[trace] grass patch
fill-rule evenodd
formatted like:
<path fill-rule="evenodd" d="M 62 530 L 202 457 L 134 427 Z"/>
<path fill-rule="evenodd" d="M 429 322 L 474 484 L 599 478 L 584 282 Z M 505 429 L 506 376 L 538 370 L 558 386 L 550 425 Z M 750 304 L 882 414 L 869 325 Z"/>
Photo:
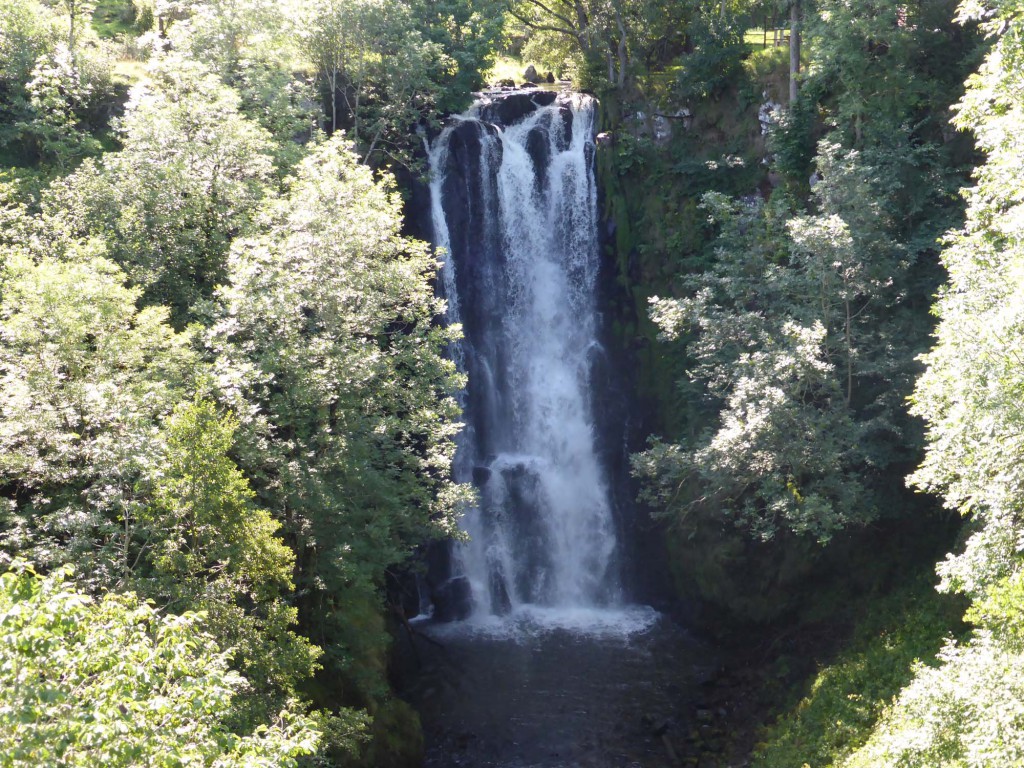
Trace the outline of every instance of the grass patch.
<path fill-rule="evenodd" d="M 752 763 L 752 768 L 834 768 L 866 742 L 883 710 L 912 678 L 912 667 L 917 660 L 933 661 L 945 638 L 965 630 L 960 620 L 963 607 L 958 601 L 935 591 L 929 579 L 921 578 L 874 602 L 856 630 L 849 646 L 831 663 L 821 667 L 805 696 L 764 731 Z"/>
<path fill-rule="evenodd" d="M 131 0 L 98 0 L 91 21 L 92 26 L 100 38 L 112 39 L 121 35 L 127 35 L 134 34 L 133 26 L 135 22 L 136 14 L 135 8 Z"/>
<path fill-rule="evenodd" d="M 744 37 L 744 42 L 750 50 L 757 51 L 779 47 L 788 47 L 789 28 L 765 29 L 761 27 L 756 27 L 745 30 Z M 777 38 L 778 44 L 775 43 Z"/>
<path fill-rule="evenodd" d="M 131 60 L 119 60 L 114 65 L 112 72 L 115 82 L 120 82 L 130 86 L 134 85 L 142 80 L 146 78 L 145 63 Z"/>
<path fill-rule="evenodd" d="M 537 63 L 506 56 L 499 56 L 490 69 L 483 74 L 484 83 L 493 84 L 501 80 L 510 79 L 517 84 L 524 82 L 524 75 L 527 68 L 531 63 L 541 75 L 546 71 Z"/>

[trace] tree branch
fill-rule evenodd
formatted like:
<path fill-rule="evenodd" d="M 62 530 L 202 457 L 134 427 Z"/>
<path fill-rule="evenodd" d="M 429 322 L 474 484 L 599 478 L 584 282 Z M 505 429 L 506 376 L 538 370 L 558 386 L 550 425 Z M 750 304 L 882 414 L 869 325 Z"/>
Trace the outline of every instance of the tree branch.
<path fill-rule="evenodd" d="M 524 0 L 528 3 L 541 9 L 548 14 L 573 29 L 573 22 L 566 16 L 554 10 L 540 0 Z M 512 8 L 511 2 L 508 2 L 508 10 L 517 18 L 523 20 Z M 575 32 L 571 34 L 579 34 L 579 32 Z"/>
<path fill-rule="evenodd" d="M 552 31 L 567 35 L 579 39 L 581 33 L 573 29 L 569 29 L 552 25 L 542 24 L 533 21 L 521 15 L 516 11 L 509 8 L 510 15 L 517 19 L 532 29 L 540 31 Z"/>

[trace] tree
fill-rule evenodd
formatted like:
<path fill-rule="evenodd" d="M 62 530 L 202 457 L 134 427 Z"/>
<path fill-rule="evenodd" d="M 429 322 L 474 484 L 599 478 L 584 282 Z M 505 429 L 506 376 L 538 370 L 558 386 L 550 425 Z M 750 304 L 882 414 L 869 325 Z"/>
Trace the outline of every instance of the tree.
<path fill-rule="evenodd" d="M 40 159 L 56 166 L 59 171 L 66 172 L 84 157 L 97 154 L 100 148 L 100 142 L 80 125 L 80 115 L 85 109 L 91 95 L 90 85 L 82 78 L 72 50 L 64 44 L 58 44 L 52 53 L 40 56 L 26 86 L 29 97 L 30 116 L 19 124 L 23 135 L 35 144 Z"/>
<path fill-rule="evenodd" d="M 843 399 L 829 347 L 829 329 L 814 299 L 819 278 L 792 261 L 784 231 L 785 213 L 776 206 L 746 208 L 720 195 L 708 194 L 703 203 L 722 228 L 713 269 L 694 277 L 689 299 L 653 299 L 653 317 L 669 340 L 690 333 L 691 374 L 720 406 L 712 428 L 685 447 L 655 441 L 650 450 L 634 458 L 634 470 L 647 481 L 647 497 L 683 524 L 693 511 L 722 515 L 760 539 L 770 539 L 782 530 L 826 540 L 841 527 L 870 518 L 874 512 L 856 472 L 862 460 L 851 415 Z"/>
<path fill-rule="evenodd" d="M 789 101 L 791 105 L 797 101 L 800 71 L 801 67 L 800 59 L 801 55 L 801 5 L 800 0 L 792 0 L 790 4 L 790 30 L 789 53 Z"/>
<path fill-rule="evenodd" d="M 53 185 L 42 203 L 50 228 L 68 235 L 105 237 L 109 255 L 143 291 L 147 304 L 170 306 L 174 323 L 180 327 L 196 317 L 204 300 L 211 299 L 214 287 L 225 280 L 225 259 L 232 239 L 246 229 L 273 176 L 272 141 L 266 131 L 240 114 L 239 96 L 202 65 L 169 56 L 153 64 L 150 83 L 136 87 L 120 127 L 124 143 L 123 151 L 107 154 L 99 163 L 86 163 L 76 174 Z"/>
<path fill-rule="evenodd" d="M 420 20 L 420 28 L 426 39 L 439 46 L 450 62 L 448 67 L 436 71 L 439 89 L 434 101 L 439 114 L 458 112 L 466 108 L 469 96 L 483 85 L 482 75 L 491 64 L 505 32 L 505 0 L 407 0 L 412 18 Z"/>
<path fill-rule="evenodd" d="M 101 146 L 94 135 L 108 127 L 108 115 L 105 108 L 114 91 L 112 76 L 113 62 L 109 46 L 99 39 L 87 23 L 94 4 L 80 0 L 48 4 L 32 0 L 5 0 L 0 6 L 0 95 L 0 144 L 11 145 L 24 162 L 40 160 L 64 173 L 86 156 L 98 153 Z"/>
<path fill-rule="evenodd" d="M 268 204 L 259 234 L 235 242 L 230 258 L 230 281 L 219 294 L 225 308 L 210 337 L 220 387 L 240 420 L 238 462 L 253 480 L 260 504 L 274 511 L 297 555 L 300 619 L 305 633 L 325 640 L 327 669 L 363 679 L 367 687 L 377 687 L 382 640 L 377 619 L 378 589 L 386 569 L 407 557 L 415 546 L 432 536 L 453 534 L 460 495 L 449 479 L 458 411 L 452 396 L 460 381 L 453 364 L 442 356 L 453 333 L 434 322 L 443 309 L 429 283 L 437 266 L 424 245 L 400 237 L 400 201 L 355 158 L 341 135 L 317 147 L 299 166 L 285 196 Z"/>
<path fill-rule="evenodd" d="M 269 0 L 202 0 L 156 9 L 162 13 L 164 38 L 154 46 L 165 55 L 173 51 L 169 68 L 173 71 L 182 59 L 203 63 L 206 69 L 238 94 L 240 113 L 269 132 L 275 141 L 272 147 L 278 167 L 285 170 L 302 157 L 295 140 L 308 138 L 316 125 L 315 91 L 309 78 L 296 73 L 300 66 L 301 17 L 306 4 L 292 1 L 280 2 Z"/>
<path fill-rule="evenodd" d="M 589 0 L 556 0 L 550 3 L 540 0 L 522 0 L 509 3 L 509 13 L 530 29 L 542 32 L 552 32 L 567 36 L 579 47 L 588 70 L 598 71 L 601 66 L 607 66 L 607 82 L 616 89 L 623 90 L 630 73 L 630 51 L 623 0 L 612 0 L 608 2 L 593 2 Z"/>
<path fill-rule="evenodd" d="M 914 353 L 923 333 L 904 301 L 911 265 L 906 249 L 892 239 L 893 222 L 884 209 L 886 186 L 859 153 L 822 141 L 816 163 L 824 178 L 814 188 L 809 213 L 795 213 L 780 199 L 764 204 L 732 201 L 712 193 L 703 202 L 720 228 L 710 269 L 683 279 L 683 298 L 653 300 L 652 315 L 666 339 L 685 338 L 692 379 L 703 385 L 711 415 L 705 435 L 678 445 L 655 442 L 651 451 L 636 458 L 635 469 L 648 481 L 648 496 L 675 519 L 697 509 L 725 516 L 765 540 L 783 530 L 827 541 L 839 529 L 873 520 L 881 507 L 872 491 L 889 485 L 881 479 L 914 456 L 913 434 L 901 402 L 912 386 Z"/>
<path fill-rule="evenodd" d="M 817 0 L 815 13 L 806 15 L 807 34 L 813 38 L 809 76 L 822 81 L 835 96 L 833 108 L 844 145 L 859 149 L 891 144 L 893 134 L 909 130 L 931 139 L 938 134 L 946 117 L 945 108 L 956 99 L 972 59 L 975 36 L 952 22 L 955 0 L 910 5 L 899 0 Z M 940 67 L 929 62 L 938 60 L 946 64 Z"/>
<path fill-rule="evenodd" d="M 131 593 L 93 598 L 70 585 L 71 568 L 59 569 L 44 579 L 20 563 L 0 577 L 0 765 L 12 768 L 46 765 L 88 766 L 189 765 L 222 768 L 258 766 L 296 766 L 298 756 L 313 753 L 320 735 L 311 719 L 287 706 L 269 722 L 247 732 L 235 733 L 227 726 L 236 694 L 247 685 L 243 676 L 229 670 L 227 656 L 204 631 L 199 614 L 163 615 Z"/>
<path fill-rule="evenodd" d="M 6 144 L 13 139 L 12 128 L 18 122 L 29 118 L 27 85 L 38 60 L 53 49 L 55 40 L 52 33 L 53 15 L 49 8 L 33 0 L 3 0 L 0 5 L 0 94 L 0 144 Z"/>
<path fill-rule="evenodd" d="M 378 152 L 391 159 L 406 163 L 406 135 L 420 122 L 433 117 L 432 110 L 443 83 L 456 72 L 456 62 L 438 45 L 421 33 L 420 23 L 408 3 L 379 0 L 319 0 L 310 4 L 305 24 L 304 47 L 307 55 L 315 64 L 326 95 L 331 131 L 345 128 L 368 162 Z"/>
<path fill-rule="evenodd" d="M 7 552 L 28 556 L 47 569 L 71 561 L 93 585 L 110 587 L 125 578 L 131 566 L 129 542 L 140 504 L 135 485 L 142 474 L 156 462 L 160 452 L 159 423 L 180 399 L 197 366 L 188 333 L 177 333 L 168 325 L 166 308 L 136 308 L 142 291 L 124 286 L 125 275 L 103 255 L 101 242 L 76 243 L 59 259 L 51 255 L 35 256 L 19 248 L 8 251 L 0 280 L 0 483 L 6 490 L 0 525 L 0 541 Z"/>
<path fill-rule="evenodd" d="M 987 159 L 975 174 L 975 184 L 963 192 L 968 203 L 966 225 L 947 236 L 942 258 L 950 276 L 934 307 L 939 320 L 933 349 L 921 358 L 927 367 L 914 392 L 912 410 L 927 421 L 926 458 L 909 480 L 920 490 L 941 494 L 946 506 L 970 518 L 969 535 L 960 550 L 940 563 L 941 589 L 965 594 L 972 602 L 965 618 L 977 627 L 968 641 L 950 645 L 939 655 L 937 667 L 920 667 L 864 747 L 849 760 L 850 768 L 883 764 L 923 768 L 936 765 L 993 767 L 1020 764 L 1024 757 L 1024 722 L 1019 711 L 1024 685 L 1020 672 L 1024 658 L 1024 616 L 1021 605 L 1024 564 L 1019 543 L 1024 533 L 1024 442 L 1020 428 L 1024 387 L 1024 237 L 1021 196 L 1023 159 L 1015 126 L 1024 116 L 1024 51 L 1019 3 L 966 2 L 961 6 L 961 22 L 982 20 L 985 31 L 995 38 L 993 49 L 970 80 L 955 121 L 959 128 L 972 130 Z"/>
<path fill-rule="evenodd" d="M 229 648 L 233 666 L 252 681 L 252 687 L 236 703 L 236 718 L 245 723 L 265 721 L 312 676 L 319 650 L 290 630 L 296 622 L 296 610 L 285 601 L 292 588 L 293 552 L 275 535 L 281 526 L 265 510 L 255 507 L 249 484 L 228 454 L 233 446 L 237 421 L 220 417 L 211 401 L 199 399 L 177 405 L 164 430 L 163 449 L 140 490 L 145 500 L 138 512 L 135 535 L 138 553 L 130 584 L 172 612 L 201 611 L 206 615 L 206 627 L 221 647 Z"/>
<path fill-rule="evenodd" d="M 94 0 L 59 0 L 58 7 L 66 17 L 67 29 L 66 44 L 71 56 L 73 70 L 77 70 L 77 54 L 79 43 L 90 23 L 96 7 Z"/>

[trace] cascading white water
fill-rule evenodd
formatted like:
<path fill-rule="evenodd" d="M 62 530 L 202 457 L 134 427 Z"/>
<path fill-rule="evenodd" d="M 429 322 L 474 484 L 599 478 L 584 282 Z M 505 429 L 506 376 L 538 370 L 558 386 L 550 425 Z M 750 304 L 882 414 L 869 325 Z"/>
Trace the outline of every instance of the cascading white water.
<path fill-rule="evenodd" d="M 466 424 L 456 463 L 457 479 L 477 484 L 481 503 L 463 518 L 469 541 L 455 548 L 455 575 L 469 580 L 476 615 L 506 614 L 528 605 L 571 611 L 615 605 L 620 599 L 615 559 L 617 542 L 608 482 L 599 459 L 590 381 L 594 351 L 600 349 L 595 295 L 600 253 L 597 237 L 597 198 L 593 170 L 595 101 L 584 94 L 517 94 L 518 103 L 482 100 L 443 131 L 431 148 L 432 198 L 435 244 L 447 254 L 442 274 L 451 322 L 462 322 L 466 337 L 452 354 L 470 378 L 463 400 Z"/>

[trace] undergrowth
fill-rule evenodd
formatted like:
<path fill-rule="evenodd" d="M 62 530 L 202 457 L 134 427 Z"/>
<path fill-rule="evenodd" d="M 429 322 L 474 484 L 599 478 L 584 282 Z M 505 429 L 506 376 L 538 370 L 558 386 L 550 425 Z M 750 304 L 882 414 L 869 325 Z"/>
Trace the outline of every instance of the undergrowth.
<path fill-rule="evenodd" d="M 831 663 L 821 666 L 802 699 L 764 730 L 754 755 L 752 768 L 834 768 L 866 741 L 883 710 L 911 679 L 915 662 L 935 663 L 935 655 L 947 637 L 965 631 L 960 619 L 963 606 L 956 600 L 936 592 L 929 579 L 919 578 L 906 584 L 874 603 L 857 627 L 850 643 Z"/>

